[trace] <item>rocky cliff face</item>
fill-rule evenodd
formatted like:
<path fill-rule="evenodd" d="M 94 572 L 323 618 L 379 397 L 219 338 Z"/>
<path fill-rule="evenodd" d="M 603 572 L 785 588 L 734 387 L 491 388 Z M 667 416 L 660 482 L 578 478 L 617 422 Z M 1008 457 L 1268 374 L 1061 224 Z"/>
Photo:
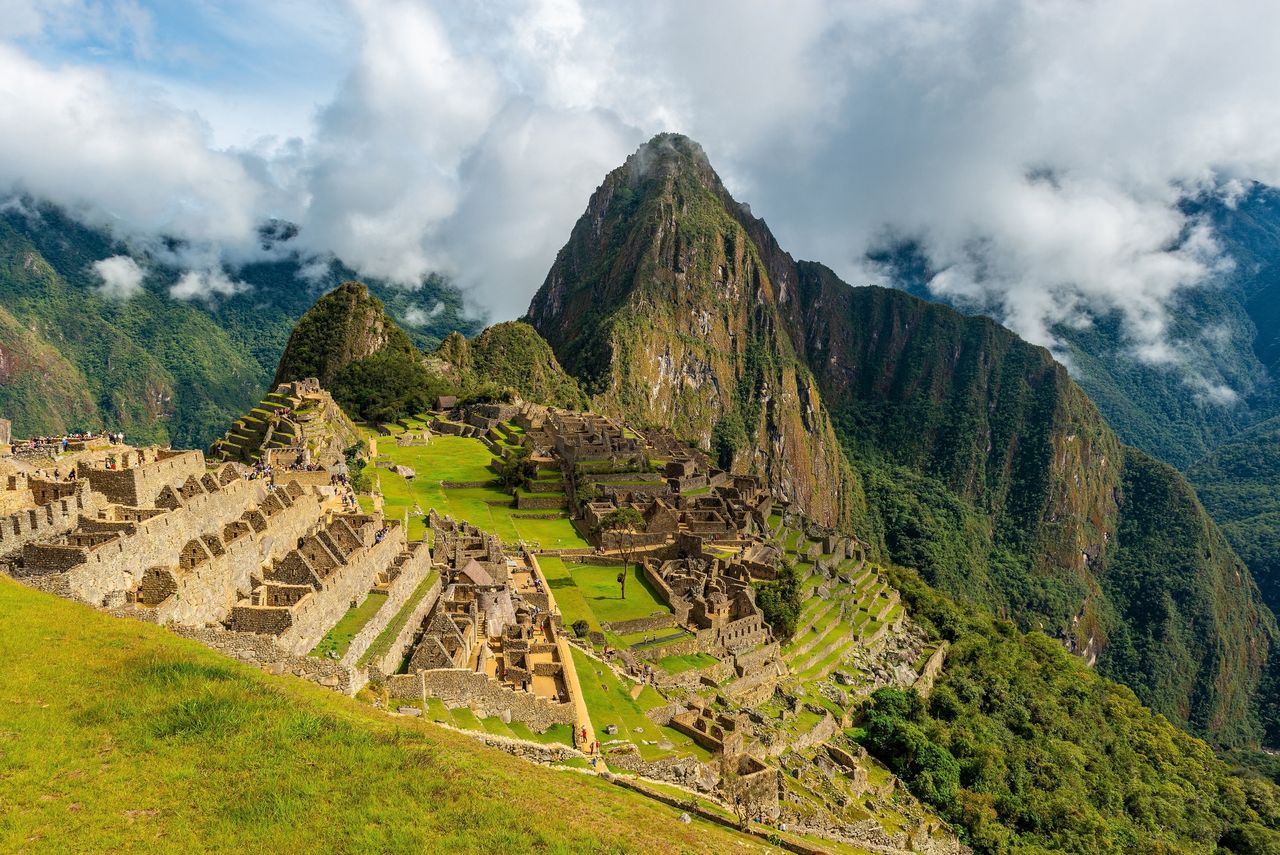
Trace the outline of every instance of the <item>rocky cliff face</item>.
<path fill-rule="evenodd" d="M 1032 346 L 989 319 L 967 316 L 887 288 L 851 288 L 822 265 L 803 262 L 797 267 L 800 312 L 797 339 L 837 420 L 838 431 L 855 457 L 887 461 L 940 482 L 984 517 L 990 527 L 980 548 L 958 560 L 970 562 L 970 569 L 942 583 L 951 593 L 965 597 L 981 584 L 996 589 L 988 603 L 1023 623 L 1055 634 L 1104 673 L 1132 686 L 1143 701 L 1190 729 L 1226 742 L 1247 741 L 1259 735 L 1254 698 L 1276 636 L 1275 623 L 1241 561 L 1233 554 L 1179 472 L 1122 443 L 1081 389 L 1043 348 Z M 883 519 L 896 509 L 875 507 Z"/>
<path fill-rule="evenodd" d="M 412 344 L 403 331 L 387 316 L 382 301 L 371 295 L 363 282 L 345 282 L 318 300 L 302 317 L 294 328 L 279 364 L 273 386 L 310 377 L 318 378 L 322 386 L 328 387 L 344 368 L 371 355 L 389 350 L 415 352 Z"/>
<path fill-rule="evenodd" d="M 527 320 L 550 344 L 568 372 L 582 381 L 598 409 L 649 424 L 665 425 L 711 450 L 723 463 L 766 475 L 778 492 L 826 524 L 849 523 L 866 513 L 862 490 L 843 457 L 813 376 L 798 357 L 779 307 L 789 283 L 774 279 L 768 254 L 777 246 L 761 247 L 734 212 L 737 208 L 697 145 L 682 137 L 662 136 L 649 143 L 608 176 L 592 198 L 530 307 Z"/>

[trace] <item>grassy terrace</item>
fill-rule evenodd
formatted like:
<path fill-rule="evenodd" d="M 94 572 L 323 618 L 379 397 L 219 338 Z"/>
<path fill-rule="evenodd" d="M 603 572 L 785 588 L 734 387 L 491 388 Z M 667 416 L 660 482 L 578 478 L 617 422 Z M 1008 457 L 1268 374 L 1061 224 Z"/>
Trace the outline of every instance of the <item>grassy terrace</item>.
<path fill-rule="evenodd" d="M 710 760 L 710 753 L 695 743 L 688 737 L 669 727 L 659 727 L 644 715 L 646 710 L 664 705 L 666 701 L 651 686 L 645 686 L 636 699 L 631 697 L 629 684 L 624 684 L 611 670 L 574 647 L 572 655 L 590 717 L 598 740 L 605 746 L 609 740 L 617 739 L 628 740 L 635 744 L 644 760 L 654 760 L 669 756 L 692 755 L 703 761 Z M 612 723 L 620 729 L 617 735 L 612 737 L 605 734 L 604 728 Z M 658 743 L 669 742 L 672 746 L 669 750 L 645 743 L 649 741 Z"/>
<path fill-rule="evenodd" d="M 325 656 L 332 652 L 336 658 L 343 657 L 354 638 L 387 602 L 387 594 L 375 591 L 370 593 L 360 605 L 351 609 L 335 624 L 310 653 L 313 656 Z"/>
<path fill-rule="evenodd" d="M 416 608 L 439 578 L 439 571 L 431 570 L 388 624 L 372 643 L 366 652 L 360 657 L 358 664 L 362 666 L 374 658 L 382 656 L 388 653 L 392 645 Z"/>
<path fill-rule="evenodd" d="M 506 724 L 498 717 L 478 718 L 471 710 L 464 708 L 450 710 L 437 698 L 428 698 L 425 707 L 425 714 L 430 720 L 450 724 L 462 729 L 478 731 L 545 744 L 562 744 L 572 747 L 574 743 L 572 726 L 566 725 L 554 725 L 542 733 L 536 733 L 523 723 L 517 722 Z"/>
<path fill-rule="evenodd" d="M 441 482 L 468 483 L 493 481 L 496 475 L 489 467 L 493 455 L 479 439 L 440 435 L 433 437 L 428 445 L 419 447 L 399 447 L 389 440 L 379 443 L 379 458 L 412 468 L 417 475 L 411 482 L 386 469 L 370 466 L 365 469 L 371 480 L 380 486 L 384 499 L 384 511 L 388 517 L 401 519 L 406 508 L 410 510 L 409 538 L 420 539 L 425 529 L 425 517 L 412 515 L 415 508 L 425 514 L 433 507 L 440 513 L 470 522 L 500 537 L 504 542 L 513 543 L 524 540 L 548 549 L 587 547 L 588 543 L 580 537 L 567 516 L 554 519 L 536 519 L 514 508 L 512 497 L 496 486 L 445 488 Z"/>
<path fill-rule="evenodd" d="M 360 703 L 291 677 L 272 677 L 153 625 L 116 618 L 0 579 L 0 659 L 0 851 L 297 852 L 582 852 L 761 852 L 764 844 L 697 819 L 689 826 L 676 821 L 680 812 L 585 775 L 546 769 L 479 745 L 471 739 L 415 719 L 389 717 Z"/>
<path fill-rule="evenodd" d="M 696 652 L 691 654 L 666 656 L 656 660 L 656 664 L 669 673 L 674 674 L 682 673 L 686 671 L 705 668 L 719 661 L 715 656 L 701 652 Z"/>
<path fill-rule="evenodd" d="M 592 630 L 601 630 L 601 623 L 626 620 L 671 612 L 658 597 L 656 592 L 636 564 L 629 565 L 625 599 L 620 598 L 620 586 L 616 579 L 621 566 L 584 564 L 569 562 L 554 556 L 539 556 L 539 563 L 551 587 L 566 624 L 571 624 L 580 619 L 586 620 Z"/>

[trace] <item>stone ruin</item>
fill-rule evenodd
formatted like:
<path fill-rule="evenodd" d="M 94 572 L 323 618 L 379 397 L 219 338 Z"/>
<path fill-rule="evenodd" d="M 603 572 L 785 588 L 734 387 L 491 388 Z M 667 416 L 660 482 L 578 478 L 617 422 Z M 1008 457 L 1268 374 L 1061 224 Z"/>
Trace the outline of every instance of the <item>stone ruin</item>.
<path fill-rule="evenodd" d="M 354 660 L 431 570 L 431 556 L 425 545 L 408 544 L 401 526 L 378 515 L 342 513 L 336 486 L 309 487 L 290 479 L 277 486 L 233 462 L 208 467 L 201 451 L 113 447 L 109 452 L 80 456 L 61 478 L 47 477 L 42 470 L 14 463 L 0 481 L 0 557 L 11 575 L 30 586 L 129 616 L 165 625 L 246 659 L 354 692 L 365 679 L 355 669 L 306 656 L 336 622 L 373 592 L 387 593 L 389 602 L 371 622 Z"/>
<path fill-rule="evenodd" d="M 408 663 L 408 676 L 392 678 L 392 689 L 399 697 L 436 697 L 450 706 L 468 706 L 482 715 L 500 715 L 504 721 L 522 721 L 538 732 L 555 723 L 574 724 L 575 716 L 564 671 L 568 648 L 559 636 L 560 620 L 543 580 L 527 556 L 507 556 L 497 538 L 469 524 L 438 515 L 433 511 L 428 519 L 433 535 L 435 560 L 442 575 L 442 594 L 423 622 Z"/>
<path fill-rule="evenodd" d="M 780 648 L 757 605 L 751 570 L 739 560 L 705 552 L 701 538 L 681 533 L 675 547 L 664 557 L 649 556 L 644 559 L 643 570 L 646 578 L 674 613 L 674 622 L 693 634 L 692 648 L 713 655 L 729 664 L 728 681 L 724 686 L 726 694 L 736 702 L 746 704 L 758 702 L 770 696 L 779 679 L 786 673 L 780 654 Z M 674 652 L 669 646 L 663 652 Z"/>

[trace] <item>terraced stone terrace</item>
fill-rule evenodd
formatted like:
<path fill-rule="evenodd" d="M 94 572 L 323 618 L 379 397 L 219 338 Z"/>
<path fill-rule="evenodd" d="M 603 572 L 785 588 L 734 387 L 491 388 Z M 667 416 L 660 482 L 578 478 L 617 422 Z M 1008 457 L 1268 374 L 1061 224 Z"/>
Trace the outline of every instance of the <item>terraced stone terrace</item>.
<path fill-rule="evenodd" d="M 892 590 L 874 565 L 855 559 L 843 559 L 836 564 L 829 555 L 817 554 L 817 561 L 809 557 L 819 547 L 798 530 L 782 529 L 780 539 L 787 553 L 803 577 L 802 586 L 806 597 L 796 631 L 782 649 L 783 657 L 794 679 L 800 683 L 820 681 L 837 668 L 861 646 L 874 643 L 886 628 L 894 624 L 903 613 L 896 592 Z M 819 561 L 830 569 L 826 576 L 820 570 Z"/>

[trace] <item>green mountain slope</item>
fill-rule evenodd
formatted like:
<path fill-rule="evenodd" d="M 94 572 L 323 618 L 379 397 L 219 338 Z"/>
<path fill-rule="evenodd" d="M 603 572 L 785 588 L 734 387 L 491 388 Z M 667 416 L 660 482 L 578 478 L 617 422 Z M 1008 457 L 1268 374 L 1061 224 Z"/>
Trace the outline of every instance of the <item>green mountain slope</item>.
<path fill-rule="evenodd" d="M 551 345 L 566 370 L 582 382 L 600 411 L 623 414 L 637 423 L 667 426 L 710 449 L 722 464 L 765 474 L 780 492 L 825 524 L 861 521 L 866 514 L 863 490 L 842 457 L 828 416 L 809 369 L 797 356 L 777 306 L 792 283 L 776 278 L 760 248 L 731 211 L 737 207 L 695 143 L 676 135 L 659 136 L 609 175 L 594 194 L 530 306 L 527 320 Z"/>
<path fill-rule="evenodd" d="M 479 388 L 486 385 L 515 391 L 522 399 L 570 409 L 586 409 L 588 400 L 579 383 L 565 372 L 548 343 L 528 324 L 515 321 L 491 325 L 470 341 L 459 334 L 451 334 L 433 354 L 444 363 L 443 371 L 462 390 Z"/>
<path fill-rule="evenodd" d="M 387 315 L 383 303 L 371 294 L 364 283 L 351 281 L 345 283 L 322 297 L 305 313 L 293 330 L 278 365 L 273 385 L 306 378 L 317 378 L 322 386 L 331 386 L 336 378 L 351 364 L 383 351 L 412 355 L 416 351 L 407 335 Z"/>
<path fill-rule="evenodd" d="M 1274 609 L 1280 607 L 1280 418 L 1274 418 L 1253 426 L 1232 438 L 1188 470 L 1188 475 L 1205 506 L 1222 527 L 1232 546 L 1247 563 L 1257 580 L 1265 601 Z"/>
<path fill-rule="evenodd" d="M 529 319 L 601 405 L 642 421 L 663 419 L 687 435 L 727 445 L 731 456 L 772 474 L 803 505 L 824 510 L 820 497 L 841 483 L 840 508 L 857 508 L 858 529 L 899 561 L 915 563 L 939 588 L 1015 617 L 1023 628 L 1042 628 L 1129 683 L 1143 700 L 1190 730 L 1231 745 L 1261 737 L 1255 697 L 1277 629 L 1248 574 L 1177 473 L 1124 446 L 1085 394 L 1051 357 L 988 319 L 971 317 L 888 288 L 852 288 L 821 265 L 795 262 L 779 248 L 766 226 L 728 196 L 695 143 L 663 135 L 645 146 L 600 186 L 530 307 Z M 825 461 L 836 436 L 859 475 L 835 479 L 842 466 Z M 1153 560 L 1142 553 L 1156 535 L 1169 541 Z"/>
<path fill-rule="evenodd" d="M 1083 392 L 1045 350 L 1027 344 L 988 319 L 967 316 L 892 289 L 848 287 L 820 265 L 800 264 L 801 300 L 811 363 L 854 460 L 873 468 L 887 463 L 939 485 L 923 507 L 907 508 L 894 493 L 878 493 L 875 504 L 892 554 L 909 560 L 920 519 L 933 517 L 932 501 L 954 501 L 976 513 L 975 535 L 921 567 L 927 578 L 949 592 L 976 599 L 1030 627 L 1041 627 L 1097 663 L 1101 672 L 1127 682 L 1144 702 L 1192 730 L 1229 744 L 1260 737 L 1255 697 L 1277 629 L 1246 569 L 1175 470 L 1121 443 Z"/>
<path fill-rule="evenodd" d="M 967 830 L 969 843 L 983 853 L 1219 853 L 1272 852 L 1280 843 L 1280 790 L 1261 776 L 1229 769 L 1208 747 L 1143 706 L 1129 689 L 1102 678 L 1041 633 L 1023 633 L 1013 624 L 958 605 L 925 585 L 913 572 L 898 570 L 892 578 L 917 619 L 951 643 L 947 663 L 932 694 L 922 704 L 913 694 L 884 689 L 873 696 L 863 744 L 906 778 L 909 787 Z"/>
<path fill-rule="evenodd" d="M 291 329 L 318 296 L 353 274 L 338 261 L 307 269 L 309 278 L 302 276 L 303 260 L 287 249 L 290 230 L 280 225 L 263 231 L 264 244 L 275 244 L 279 261 L 257 263 L 224 272 L 241 287 L 236 293 L 182 301 L 168 295 L 183 271 L 144 252 L 133 252 L 100 230 L 86 227 L 52 206 L 29 203 L 0 210 L 0 303 L 24 333 L 5 321 L 0 344 L 22 355 L 15 381 L 0 383 L 0 413 L 13 419 L 18 435 L 53 433 L 75 427 L 123 429 L 132 441 L 206 447 L 219 430 L 259 399 L 271 380 Z M 478 332 L 479 324 L 463 315 L 461 295 L 441 279 L 431 278 L 414 292 L 373 283 L 395 317 L 425 319 L 420 326 L 407 325 L 409 337 L 420 347 L 434 347 L 449 331 Z M 145 273 L 140 293 L 123 303 L 102 297 L 92 263 L 121 253 L 133 256 Z M 23 365 L 48 365 L 49 373 L 37 383 L 21 380 Z M 62 362 L 49 362 L 56 351 Z"/>

